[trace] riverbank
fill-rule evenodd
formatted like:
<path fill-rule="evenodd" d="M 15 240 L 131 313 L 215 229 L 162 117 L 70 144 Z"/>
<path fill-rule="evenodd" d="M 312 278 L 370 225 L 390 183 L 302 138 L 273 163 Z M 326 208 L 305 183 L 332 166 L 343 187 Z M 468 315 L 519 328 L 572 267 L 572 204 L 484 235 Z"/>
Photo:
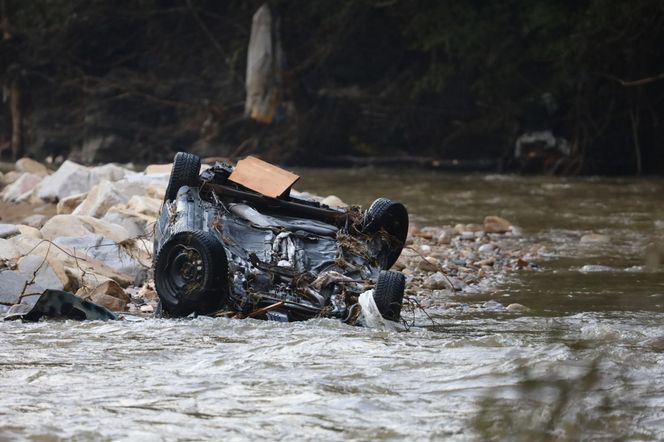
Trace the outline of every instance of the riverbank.
<path fill-rule="evenodd" d="M 11 288 L 0 303 L 4 310 L 45 288 L 70 291 L 119 313 L 150 314 L 156 310 L 158 301 L 152 279 L 152 230 L 159 212 L 171 165 L 151 165 L 140 173 L 115 165 L 87 167 L 67 161 L 54 173 L 33 160 L 23 159 L 2 178 L 4 187 L 0 196 L 0 259 L 4 268 L 0 276 Z M 419 227 L 416 222 L 411 229 L 404 252 L 393 268 L 407 276 L 407 301 L 404 313 L 421 309 L 450 310 L 486 310 L 520 313 L 528 308 L 516 303 L 503 305 L 495 301 L 470 305 L 454 301 L 454 296 L 490 292 L 511 273 L 536 269 L 537 248 L 524 237 L 522 230 L 505 219 L 488 215 L 481 224 L 458 224 L 453 226 Z"/>

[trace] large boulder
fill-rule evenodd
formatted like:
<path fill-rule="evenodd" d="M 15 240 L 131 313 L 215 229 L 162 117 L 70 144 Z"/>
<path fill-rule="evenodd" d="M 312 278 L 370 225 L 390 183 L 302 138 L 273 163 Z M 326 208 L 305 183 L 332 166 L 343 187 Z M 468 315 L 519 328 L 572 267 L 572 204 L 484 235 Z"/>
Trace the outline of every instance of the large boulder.
<path fill-rule="evenodd" d="M 35 283 L 30 284 L 30 278 L 27 278 L 26 276 L 19 272 L 8 270 L 2 270 L 0 273 L 0 286 L 3 290 L 0 290 L 0 304 L 5 305 L 13 305 L 21 302 L 21 298 L 27 295 L 34 294 L 41 294 L 44 290 L 44 288 Z"/>
<path fill-rule="evenodd" d="M 25 157 L 16 161 L 15 165 L 15 169 L 20 172 L 30 173 L 45 176 L 49 174 L 48 168 L 44 165 L 30 158 Z"/>
<path fill-rule="evenodd" d="M 33 281 L 40 286 L 45 288 L 59 290 L 70 290 L 71 288 L 69 279 L 61 263 L 55 260 L 33 255 L 29 255 L 22 258 L 18 261 L 18 272 L 25 276 L 29 281 Z"/>
<path fill-rule="evenodd" d="M 84 254 L 120 273 L 130 276 L 134 284 L 142 284 L 147 276 L 147 272 L 151 265 L 151 258 L 149 254 L 149 244 L 133 240 L 129 240 L 121 244 L 119 244 L 100 235 L 87 235 L 76 237 L 63 237 L 57 238 L 54 242 L 57 246 L 74 251 L 77 255 L 80 253 Z"/>
<path fill-rule="evenodd" d="M 20 234 L 20 231 L 16 225 L 12 224 L 0 224 L 0 238 L 7 238 Z"/>
<path fill-rule="evenodd" d="M 34 255 L 48 258 L 49 262 L 60 261 L 69 279 L 76 282 L 71 285 L 78 286 L 95 287 L 104 281 L 113 280 L 124 288 L 133 282 L 135 278 L 112 268 L 105 263 L 94 258 L 86 253 L 87 246 L 79 243 L 80 247 L 71 249 L 64 245 L 60 245 L 56 242 L 52 243 L 48 241 L 40 240 L 23 235 L 17 235 L 10 240 L 20 255 Z"/>
<path fill-rule="evenodd" d="M 80 237 L 93 234 L 102 236 L 116 243 L 120 243 L 129 239 L 130 235 L 123 227 L 106 222 L 89 216 L 69 215 L 57 215 L 52 218 L 42 227 L 41 232 L 44 238 L 48 240 L 54 240 L 60 237 Z"/>
<path fill-rule="evenodd" d="M 20 253 L 11 240 L 5 239 L 0 239 L 0 261 L 6 261 L 16 259 L 20 256 Z"/>
<path fill-rule="evenodd" d="M 93 168 L 89 168 L 67 160 L 60 167 L 55 173 L 45 178 L 39 186 L 37 194 L 41 199 L 48 201 L 55 202 L 72 195 L 88 192 L 93 186 L 103 180 L 114 181 L 120 180 L 135 173 L 113 164 L 109 164 Z"/>
<path fill-rule="evenodd" d="M 58 214 L 72 214 L 77 207 L 84 202 L 87 197 L 88 193 L 86 192 L 69 196 L 62 199 L 57 203 L 56 212 Z"/>
<path fill-rule="evenodd" d="M 91 216 L 96 218 L 100 218 L 104 216 L 110 207 L 127 202 L 127 197 L 118 191 L 110 181 L 104 180 L 92 188 L 87 194 L 86 198 L 73 210 L 72 214 L 77 215 L 82 215 Z"/>
<path fill-rule="evenodd" d="M 85 297 L 89 299 L 93 302 L 106 308 L 112 311 L 124 311 L 127 305 L 131 300 L 131 299 L 118 284 L 113 281 L 107 281 L 99 285 Z"/>
<path fill-rule="evenodd" d="M 150 237 L 152 234 L 156 219 L 151 216 L 141 214 L 131 210 L 127 209 L 125 205 L 119 205 L 111 208 L 101 220 L 105 222 L 121 226 L 126 229 L 131 238 L 146 237 Z"/>
<path fill-rule="evenodd" d="M 19 202 L 28 201 L 32 195 L 34 190 L 44 178 L 45 176 L 31 173 L 23 173 L 17 180 L 5 187 L 0 195 L 3 201 L 8 202 Z"/>

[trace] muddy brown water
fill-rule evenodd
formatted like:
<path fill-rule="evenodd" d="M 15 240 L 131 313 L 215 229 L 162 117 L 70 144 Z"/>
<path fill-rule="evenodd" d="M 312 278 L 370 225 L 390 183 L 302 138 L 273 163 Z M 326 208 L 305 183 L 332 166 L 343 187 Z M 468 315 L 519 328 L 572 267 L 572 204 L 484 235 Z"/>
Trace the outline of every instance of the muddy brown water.
<path fill-rule="evenodd" d="M 433 312 L 435 326 L 421 313 L 411 331 L 397 332 L 350 327 L 329 319 L 295 324 L 203 318 L 180 320 L 133 320 L 113 323 L 50 321 L 33 324 L 0 323 L 0 440 L 155 440 L 246 439 L 313 440 L 482 440 L 523 434 L 522 441 L 544 437 L 595 440 L 664 440 L 664 272 L 661 266 L 645 266 L 649 244 L 664 241 L 664 179 L 556 178 L 437 174 L 425 172 L 374 170 L 302 170 L 299 188 L 366 205 L 378 195 L 402 200 L 409 208 L 414 222 L 431 225 L 481 222 L 485 215 L 501 215 L 523 228 L 525 235 L 542 246 L 539 271 L 514 274 L 489 293 L 457 296 L 455 300 L 473 305 L 492 299 L 504 304 L 518 302 L 533 309 L 527 314 Z M 609 243 L 580 243 L 580 238 L 589 232 L 609 236 Z"/>

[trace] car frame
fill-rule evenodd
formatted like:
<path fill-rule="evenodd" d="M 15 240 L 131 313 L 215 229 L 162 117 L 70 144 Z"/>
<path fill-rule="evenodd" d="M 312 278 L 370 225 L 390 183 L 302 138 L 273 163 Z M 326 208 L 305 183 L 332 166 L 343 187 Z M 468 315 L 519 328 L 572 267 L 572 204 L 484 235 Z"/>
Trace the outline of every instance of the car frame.
<path fill-rule="evenodd" d="M 408 212 L 403 204 L 380 197 L 365 211 L 355 207 L 347 209 L 332 208 L 313 201 L 288 195 L 280 198 L 268 197 L 228 180 L 234 168 L 219 162 L 201 173 L 200 157 L 180 151 L 175 157 L 161 212 L 156 224 L 154 242 L 154 273 L 156 290 L 165 313 L 176 318 L 198 313 L 288 321 L 304 320 L 316 317 L 332 317 L 353 324 L 359 317 L 358 298 L 362 293 L 373 289 L 373 298 L 382 316 L 388 320 L 399 321 L 406 279 L 403 274 L 388 270 L 398 258 L 405 243 L 408 227 Z"/>

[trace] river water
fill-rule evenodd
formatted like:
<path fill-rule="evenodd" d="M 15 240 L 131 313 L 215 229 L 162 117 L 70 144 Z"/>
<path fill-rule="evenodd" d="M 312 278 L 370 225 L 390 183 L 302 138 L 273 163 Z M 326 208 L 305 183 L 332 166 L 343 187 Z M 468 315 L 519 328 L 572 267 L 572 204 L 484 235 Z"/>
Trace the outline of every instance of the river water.
<path fill-rule="evenodd" d="M 257 321 L 202 318 L 183 320 L 140 319 L 105 323 L 96 322 L 48 321 L 34 324 L 0 323 L 0 440 L 198 440 L 202 439 L 357 440 L 555 440 L 664 440 L 664 269 L 651 249 L 654 242 L 664 245 L 664 179 L 557 178 L 438 174 L 419 171 L 353 170 L 303 170 L 299 187 L 320 194 L 333 193 L 350 202 L 368 204 L 376 195 L 399 199 L 409 207 L 413 222 L 425 225 L 480 223 L 485 215 L 500 215 L 521 226 L 526 237 L 541 245 L 540 270 L 520 272 L 487 294 L 459 295 L 456 301 L 475 303 L 493 299 L 505 304 L 519 302 L 532 310 L 523 314 L 498 313 L 448 314 L 434 311 L 432 320 L 420 314 L 415 327 L 401 332 L 350 327 L 329 319 L 290 324 Z M 606 235 L 609 242 L 580 242 L 581 236 L 592 233 Z"/>

